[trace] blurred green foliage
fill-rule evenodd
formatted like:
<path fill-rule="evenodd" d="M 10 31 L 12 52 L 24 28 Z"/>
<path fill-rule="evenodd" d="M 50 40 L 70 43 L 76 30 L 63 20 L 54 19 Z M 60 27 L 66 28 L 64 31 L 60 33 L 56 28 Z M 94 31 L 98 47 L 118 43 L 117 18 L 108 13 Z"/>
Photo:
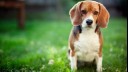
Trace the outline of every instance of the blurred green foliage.
<path fill-rule="evenodd" d="M 67 15 L 70 9 L 75 3 L 73 0 L 68 1 L 70 0 L 62 0 L 61 3 L 63 7 L 63 9 L 66 13 Z"/>

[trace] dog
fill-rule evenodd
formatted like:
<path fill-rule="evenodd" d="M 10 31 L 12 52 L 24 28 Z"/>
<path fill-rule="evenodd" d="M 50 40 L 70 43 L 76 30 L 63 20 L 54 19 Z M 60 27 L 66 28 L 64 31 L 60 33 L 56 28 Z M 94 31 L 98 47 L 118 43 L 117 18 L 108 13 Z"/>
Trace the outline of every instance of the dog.
<path fill-rule="evenodd" d="M 69 45 L 69 50 L 68 54 L 70 62 L 71 70 L 77 70 L 77 63 L 78 61 L 91 62 L 95 61 L 96 69 L 97 72 L 102 72 L 102 51 L 103 41 L 103 37 L 101 33 L 100 28 L 107 28 L 108 23 L 109 21 L 110 15 L 109 13 L 103 4 L 100 3 L 95 1 L 81 1 L 77 3 L 70 9 L 69 13 L 71 21 L 73 25 L 73 27 L 70 34 L 69 38 L 68 47 Z"/>

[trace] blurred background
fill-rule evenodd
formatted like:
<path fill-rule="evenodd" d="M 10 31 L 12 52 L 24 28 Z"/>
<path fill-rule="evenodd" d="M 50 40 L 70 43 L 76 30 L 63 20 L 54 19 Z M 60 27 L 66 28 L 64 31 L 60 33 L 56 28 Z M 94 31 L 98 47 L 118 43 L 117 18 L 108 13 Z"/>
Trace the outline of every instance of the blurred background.
<path fill-rule="evenodd" d="M 24 7 L 25 11 L 25 19 L 42 19 L 40 20 L 49 19 L 56 19 L 65 18 L 65 16 L 68 16 L 68 12 L 71 7 L 80 0 L 69 0 L 71 1 L 67 0 L 0 0 L 1 1 L 19 1 L 24 3 L 24 5 L 23 5 L 25 8 Z M 126 17 L 127 10 L 126 7 L 127 3 L 126 1 L 128 0 L 94 0 L 102 3 L 103 3 L 110 13 L 111 15 L 111 17 Z M 2 3 L 1 2 L 0 17 L 1 18 L 3 19 L 4 17 L 5 19 L 10 18 L 8 19 L 12 18 L 11 19 L 16 17 L 17 11 L 17 9 L 13 8 L 17 6 L 12 7 L 14 6 L 9 6 L 5 8 L 6 7 L 2 7 Z"/>
<path fill-rule="evenodd" d="M 72 6 L 80 0 L 0 0 L 0 70 L 1 72 L 12 71 L 31 71 L 52 72 L 70 72 L 69 62 L 67 58 L 68 42 L 68 38 L 70 31 L 72 27 L 69 16 L 69 11 Z M 109 12 L 111 16 L 108 26 L 108 28 L 102 30 L 104 36 L 104 40 L 103 57 L 104 55 L 103 64 L 103 71 L 106 72 L 126 72 L 127 70 L 127 40 L 126 42 L 127 36 L 127 8 L 127 0 L 94 0 L 100 2 L 106 7 Z M 85 72 L 85 70 L 88 72 L 95 72 L 95 69 L 91 69 L 87 67 L 88 68 L 79 69 L 78 72 Z"/>

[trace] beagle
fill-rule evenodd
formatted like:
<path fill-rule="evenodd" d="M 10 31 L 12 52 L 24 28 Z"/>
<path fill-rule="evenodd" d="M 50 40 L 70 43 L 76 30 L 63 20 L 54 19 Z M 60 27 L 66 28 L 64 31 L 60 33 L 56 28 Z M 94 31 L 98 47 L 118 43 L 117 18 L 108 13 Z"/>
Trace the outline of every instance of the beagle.
<path fill-rule="evenodd" d="M 72 70 L 76 70 L 78 65 L 77 63 L 78 61 L 91 62 L 95 62 L 96 66 L 96 71 L 98 72 L 102 72 L 102 54 L 103 38 L 100 29 L 101 28 L 106 28 L 110 17 L 109 13 L 105 7 L 104 6 L 104 5 L 98 2 L 94 1 L 80 1 L 71 8 L 69 12 L 70 18 L 73 25 L 73 27 L 70 34 L 69 39 L 69 54 L 68 52 L 71 68 Z"/>

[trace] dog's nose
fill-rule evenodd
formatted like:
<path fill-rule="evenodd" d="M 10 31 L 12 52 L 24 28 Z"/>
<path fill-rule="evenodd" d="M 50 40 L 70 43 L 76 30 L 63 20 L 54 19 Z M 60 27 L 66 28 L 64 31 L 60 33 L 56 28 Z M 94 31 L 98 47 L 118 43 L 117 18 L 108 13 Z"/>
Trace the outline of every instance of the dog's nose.
<path fill-rule="evenodd" d="M 90 19 L 87 19 L 86 21 L 87 25 L 90 25 L 94 22 Z"/>

